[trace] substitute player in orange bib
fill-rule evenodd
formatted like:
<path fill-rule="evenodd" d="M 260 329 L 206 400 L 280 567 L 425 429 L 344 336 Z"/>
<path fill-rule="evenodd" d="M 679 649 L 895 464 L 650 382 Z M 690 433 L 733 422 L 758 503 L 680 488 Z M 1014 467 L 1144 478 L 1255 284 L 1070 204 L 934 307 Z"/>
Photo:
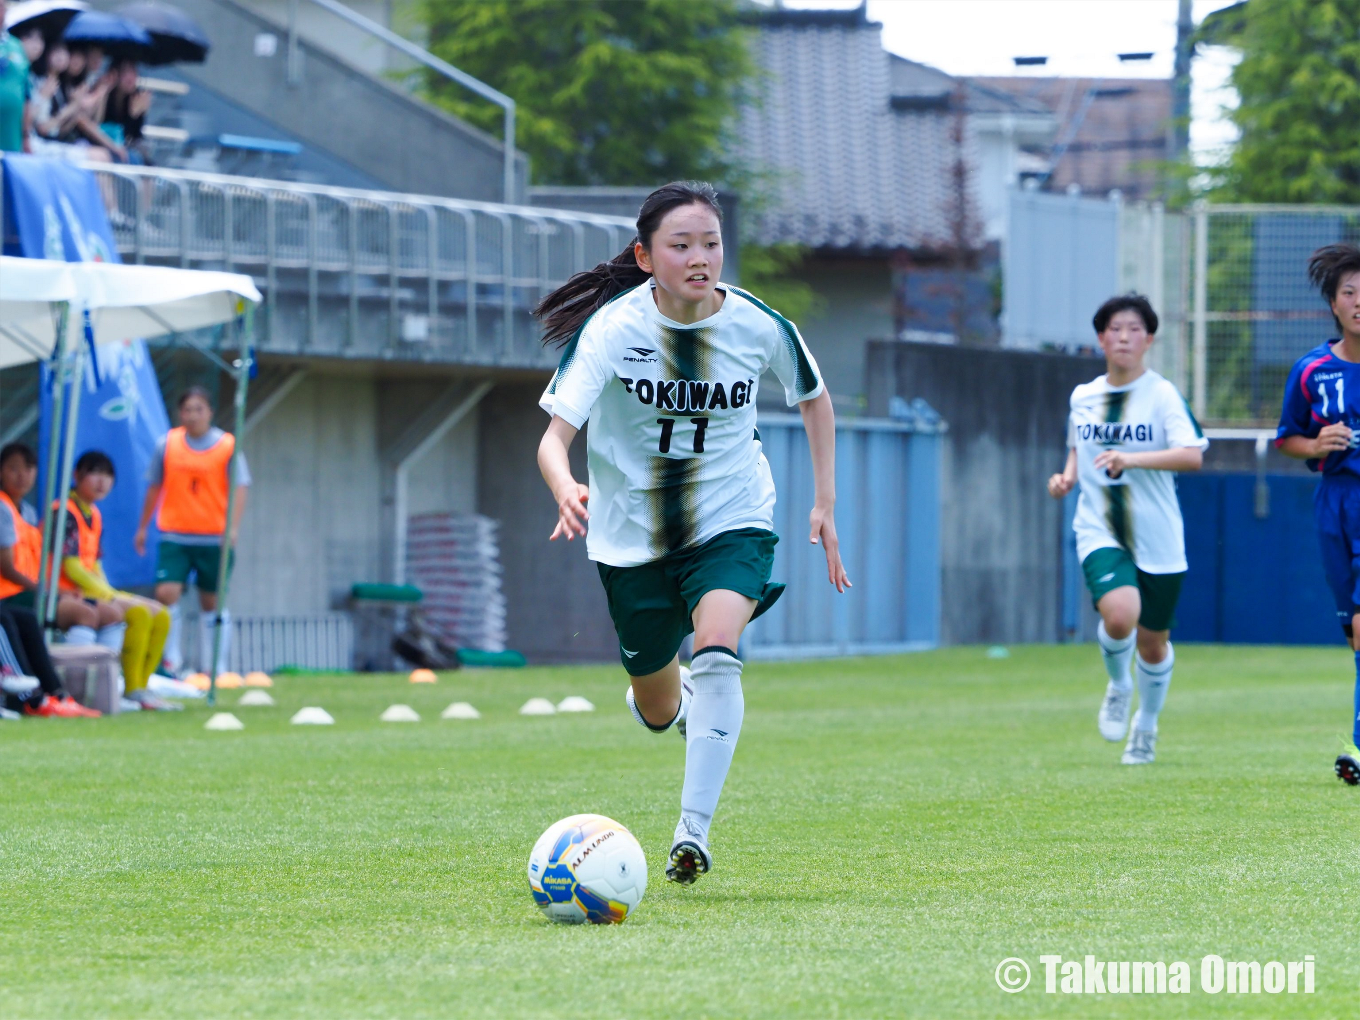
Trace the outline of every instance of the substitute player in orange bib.
<path fill-rule="evenodd" d="M 217 614 L 221 542 L 227 530 L 228 476 L 237 438 L 212 424 L 213 410 L 207 391 L 195 385 L 184 392 L 177 404 L 181 425 L 167 434 L 148 470 L 148 485 L 141 520 L 133 542 L 140 556 L 145 553 L 147 527 L 154 513 L 161 536 L 155 570 L 157 600 L 171 609 L 172 625 L 164 666 L 177 675 L 183 667 L 179 604 L 186 583 L 193 577 L 201 601 L 199 668 L 218 675 L 225 670 L 230 630 L 227 611 Z M 229 534 L 230 548 L 235 546 L 250 480 L 244 454 L 237 454 L 235 461 L 236 502 Z M 214 620 L 220 617 L 223 628 L 217 665 L 210 670 Z"/>

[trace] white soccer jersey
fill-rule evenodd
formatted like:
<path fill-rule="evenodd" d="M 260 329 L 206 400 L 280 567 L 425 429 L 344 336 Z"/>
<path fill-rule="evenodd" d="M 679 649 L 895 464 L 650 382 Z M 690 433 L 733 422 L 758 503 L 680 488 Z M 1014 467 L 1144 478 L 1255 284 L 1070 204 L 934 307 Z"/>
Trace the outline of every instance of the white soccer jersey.
<path fill-rule="evenodd" d="M 1171 382 L 1150 369 L 1126 387 L 1111 387 L 1105 375 L 1075 388 L 1070 401 L 1068 446 L 1076 449 L 1080 495 L 1074 523 L 1079 558 L 1083 560 L 1096 549 L 1122 547 L 1130 553 L 1137 567 L 1152 575 L 1186 571 L 1183 524 L 1172 471 L 1129 468 L 1116 479 L 1094 466 L 1095 457 L 1108 448 L 1130 453 L 1188 447 L 1207 448 L 1208 443 L 1179 391 Z"/>
<path fill-rule="evenodd" d="M 793 324 L 739 288 L 718 284 L 727 294 L 716 314 L 688 326 L 668 319 L 657 309 L 651 281 L 620 295 L 594 314 L 565 349 L 560 364 L 539 404 L 578 429 L 588 422 L 589 490 L 588 556 L 611 566 L 636 566 L 742 527 L 773 528 L 774 486 L 756 429 L 756 395 L 762 373 L 771 368 L 783 385 L 789 407 L 823 392 L 819 369 Z"/>

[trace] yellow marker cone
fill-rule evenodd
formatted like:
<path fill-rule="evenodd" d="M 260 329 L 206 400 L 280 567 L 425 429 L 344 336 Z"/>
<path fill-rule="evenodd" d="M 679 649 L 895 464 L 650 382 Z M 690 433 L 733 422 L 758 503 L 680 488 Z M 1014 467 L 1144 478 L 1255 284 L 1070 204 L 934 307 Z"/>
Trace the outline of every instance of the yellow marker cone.
<path fill-rule="evenodd" d="M 234 689 L 242 687 L 244 682 L 240 674 L 233 672 L 225 672 L 217 676 L 216 685 L 218 689 Z"/>
<path fill-rule="evenodd" d="M 409 678 L 410 682 L 414 684 L 431 684 L 436 683 L 437 679 L 436 675 L 431 669 L 419 668 L 412 671 Z"/>
<path fill-rule="evenodd" d="M 264 672 L 257 671 L 253 671 L 246 674 L 244 681 L 246 687 L 251 687 L 268 688 L 273 686 L 272 678 Z"/>

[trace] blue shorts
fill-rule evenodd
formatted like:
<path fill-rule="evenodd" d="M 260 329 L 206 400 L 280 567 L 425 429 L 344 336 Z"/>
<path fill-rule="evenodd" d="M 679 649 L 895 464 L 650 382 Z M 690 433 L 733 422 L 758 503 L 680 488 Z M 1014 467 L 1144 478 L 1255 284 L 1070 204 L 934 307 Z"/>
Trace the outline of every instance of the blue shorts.
<path fill-rule="evenodd" d="M 1339 623 L 1349 631 L 1354 614 L 1360 611 L 1360 478 L 1349 474 L 1325 476 L 1315 493 L 1315 517 L 1325 576 L 1334 598 Z"/>

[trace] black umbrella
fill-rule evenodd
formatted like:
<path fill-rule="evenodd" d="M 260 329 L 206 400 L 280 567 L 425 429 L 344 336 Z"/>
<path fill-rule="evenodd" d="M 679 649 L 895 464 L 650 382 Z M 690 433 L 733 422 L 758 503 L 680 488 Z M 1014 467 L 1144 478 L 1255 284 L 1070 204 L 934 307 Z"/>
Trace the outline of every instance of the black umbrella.
<path fill-rule="evenodd" d="M 5 28 L 13 35 L 20 36 L 34 28 L 39 29 L 47 40 L 57 39 L 73 18 L 89 6 L 82 0 L 23 0 L 23 2 L 9 4 L 4 21 Z"/>
<path fill-rule="evenodd" d="M 102 12 L 86 10 L 76 15 L 64 31 L 62 39 L 69 45 L 85 44 L 98 46 L 111 57 L 141 60 L 151 51 L 152 40 L 149 34 L 138 25 L 126 19 Z"/>
<path fill-rule="evenodd" d="M 149 33 L 153 40 L 153 52 L 142 62 L 155 65 L 185 62 L 203 63 L 211 45 L 204 32 L 190 17 L 175 7 L 147 0 L 128 5 L 119 10 L 119 15 L 139 25 Z"/>

